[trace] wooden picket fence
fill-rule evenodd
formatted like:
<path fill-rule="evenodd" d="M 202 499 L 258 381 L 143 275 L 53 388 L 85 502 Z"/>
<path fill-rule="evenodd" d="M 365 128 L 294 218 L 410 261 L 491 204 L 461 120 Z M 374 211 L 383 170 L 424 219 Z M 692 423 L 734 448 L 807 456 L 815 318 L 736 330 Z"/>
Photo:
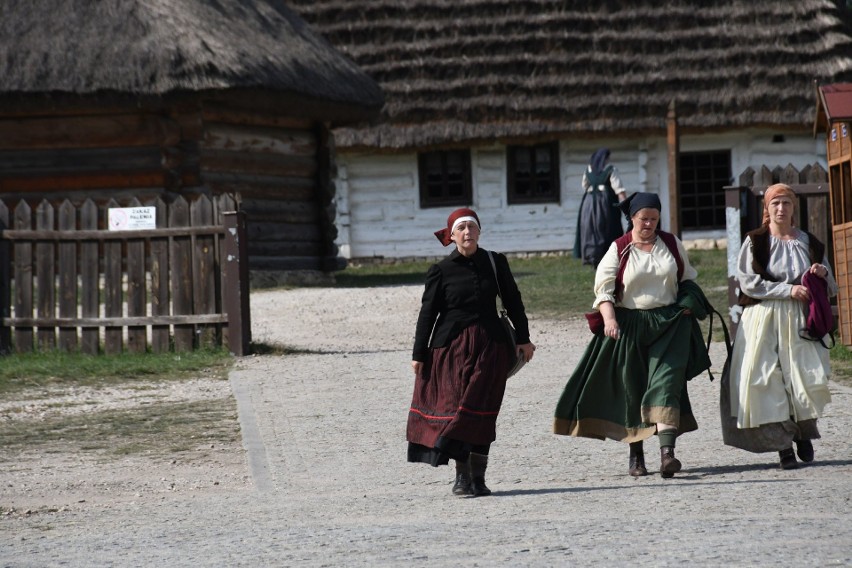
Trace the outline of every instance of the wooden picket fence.
<path fill-rule="evenodd" d="M 250 330 L 246 236 L 244 214 L 237 212 L 233 200 L 226 196 L 211 199 L 202 195 L 188 201 L 181 196 L 168 203 L 161 198 L 143 204 L 134 198 L 120 204 L 113 199 L 99 206 L 89 199 L 77 206 L 66 200 L 56 205 L 43 199 L 34 209 L 24 200 L 11 209 L 0 200 L 0 353 L 58 349 L 93 354 L 101 353 L 186 351 L 205 346 L 226 345 L 235 356 L 249 352 Z M 110 208 L 155 206 L 156 229 L 110 231 L 106 228 Z"/>

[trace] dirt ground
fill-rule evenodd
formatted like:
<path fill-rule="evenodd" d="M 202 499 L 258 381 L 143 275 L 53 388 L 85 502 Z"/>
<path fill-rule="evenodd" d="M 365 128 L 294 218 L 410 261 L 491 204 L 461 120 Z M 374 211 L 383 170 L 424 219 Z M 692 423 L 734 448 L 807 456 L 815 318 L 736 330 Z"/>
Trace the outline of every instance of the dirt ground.
<path fill-rule="evenodd" d="M 779 470 L 777 454 L 752 454 L 723 445 L 719 429 L 719 383 L 701 375 L 690 383 L 690 396 L 699 426 L 676 444 L 685 469 L 668 481 L 655 472 L 640 479 L 627 476 L 627 451 L 623 444 L 554 436 L 552 429 L 554 404 L 590 338 L 583 321 L 532 320 L 531 330 L 537 356 L 509 383 L 486 475 L 494 496 L 470 500 L 451 495 L 452 469 L 405 463 L 405 426 L 412 386 L 411 347 L 421 287 L 402 286 L 377 289 L 302 289 L 251 294 L 253 340 L 288 347 L 287 354 L 240 358 L 226 381 L 206 379 L 168 390 L 87 394 L 93 404 L 156 404 L 164 400 L 216 403 L 238 412 L 241 439 L 229 444 L 189 444 L 179 452 L 156 452 L 117 458 L 102 446 L 98 451 L 55 443 L 47 450 L 0 456 L 0 567 L 83 566 L 397 566 L 401 565 L 472 566 L 847 566 L 852 564 L 852 440 L 852 388 L 832 384 L 832 400 L 820 425 L 823 437 L 816 445 L 816 462 L 796 470 Z M 717 377 L 724 361 L 724 349 L 714 343 L 710 354 Z M 62 405 L 45 407 L 34 400 L 30 414 L 57 412 Z M 653 456 L 658 442 L 650 440 L 645 451 Z M 17 411 L 5 407 L 0 418 Z"/>
<path fill-rule="evenodd" d="M 214 444 L 186 441 L 178 452 L 166 442 L 147 441 L 151 450 L 117 456 L 107 439 L 104 444 L 81 443 L 62 439 L 23 449 L 0 443 L 0 515 L 18 516 L 98 506 L 111 507 L 138 502 L 253 489 L 244 443 L 240 438 L 235 397 L 228 379 L 200 377 L 192 381 L 141 382 L 119 388 L 35 388 L 12 400 L 0 401 L 0 427 L 26 429 L 62 416 L 91 416 L 93 421 L 104 412 L 138 410 L 156 404 L 190 405 L 210 401 L 232 410 L 222 414 L 223 423 L 211 427 L 237 430 L 237 436 L 219 436 Z M 387 344 L 392 335 L 394 347 L 409 346 L 413 340 L 413 322 L 419 302 L 420 286 L 405 286 L 386 289 L 380 294 L 365 290 L 312 288 L 253 292 L 251 300 L 253 341 L 304 352 L 344 353 L 361 351 L 369 346 Z M 276 356 L 250 356 L 235 362 L 235 370 L 250 368 Z"/>
<path fill-rule="evenodd" d="M 242 488 L 250 485 L 233 396 L 228 381 L 222 378 L 200 377 L 189 381 L 135 382 L 122 387 L 65 389 L 58 387 L 30 389 L 14 399 L 0 402 L 0 426 L 6 431 L 38 428 L 47 421 L 75 418 L 74 423 L 99 420 L 105 413 L 141 411 L 152 405 L 172 405 L 178 408 L 207 403 L 221 411 L 213 417 L 221 424 L 209 423 L 209 428 L 234 431 L 236 435 L 209 437 L 198 431 L 198 442 L 184 439 L 178 447 L 164 436 L 161 440 L 141 440 L 145 447 L 140 451 L 118 452 L 115 445 L 122 442 L 107 432 L 100 441 L 79 435 L 39 442 L 33 448 L 3 443 L 0 448 L 0 515 L 25 515 L 95 504 L 100 506 L 187 492 L 218 491 L 221 487 Z"/>

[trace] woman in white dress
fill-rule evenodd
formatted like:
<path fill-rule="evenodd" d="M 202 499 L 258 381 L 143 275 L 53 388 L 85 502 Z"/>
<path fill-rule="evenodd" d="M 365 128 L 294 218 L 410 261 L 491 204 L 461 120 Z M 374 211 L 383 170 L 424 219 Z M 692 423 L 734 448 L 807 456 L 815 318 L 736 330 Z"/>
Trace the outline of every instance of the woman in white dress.
<path fill-rule="evenodd" d="M 722 394 L 730 396 L 730 414 L 740 432 L 725 433 L 725 443 L 753 451 L 779 451 L 781 469 L 791 469 L 799 467 L 793 449 L 794 440 L 799 458 L 806 463 L 815 459 L 812 440 L 820 437 L 816 422 L 830 398 L 828 386 L 829 368 L 829 352 L 820 342 L 807 339 L 801 332 L 806 326 L 806 311 L 810 297 L 808 289 L 802 285 L 802 277 L 807 271 L 826 280 L 829 296 L 836 295 L 837 286 L 825 255 L 825 246 L 811 234 L 795 227 L 793 219 L 797 205 L 797 195 L 786 184 L 774 184 L 764 194 L 764 214 L 762 227 L 748 234 L 740 250 L 737 276 L 741 290 L 739 303 L 744 306 L 729 364 L 728 392 Z M 747 439 L 760 440 L 760 444 L 741 443 Z"/>

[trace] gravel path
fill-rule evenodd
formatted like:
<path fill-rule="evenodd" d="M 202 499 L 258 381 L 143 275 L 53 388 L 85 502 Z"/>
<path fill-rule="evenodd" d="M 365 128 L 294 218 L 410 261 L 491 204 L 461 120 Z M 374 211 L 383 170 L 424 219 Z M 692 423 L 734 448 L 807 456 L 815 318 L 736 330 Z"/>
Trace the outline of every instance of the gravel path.
<path fill-rule="evenodd" d="M 531 329 L 538 348 L 535 360 L 510 381 L 486 478 L 495 495 L 488 498 L 460 498 L 450 495 L 451 469 L 405 463 L 404 431 L 413 378 L 408 361 L 421 287 L 408 286 L 378 289 L 308 289 L 252 293 L 253 339 L 297 348 L 296 354 L 243 358 L 230 378 L 240 415 L 245 451 L 242 460 L 222 460 L 221 483 L 193 491 L 141 493 L 132 499 L 58 503 L 52 510 L 0 519 L 0 566 L 412 566 L 490 566 L 647 565 L 852 566 L 852 389 L 834 385 L 814 464 L 792 471 L 779 471 L 775 454 L 749 454 L 722 445 L 717 408 L 718 384 L 703 376 L 692 380 L 691 395 L 700 429 L 679 439 L 677 451 L 686 469 L 669 481 L 654 475 L 638 479 L 627 477 L 627 450 L 622 444 L 558 437 L 549 433 L 555 401 L 589 338 L 583 321 L 532 320 Z M 715 345 L 711 354 L 717 374 L 723 364 L 723 347 Z M 645 449 L 653 456 L 658 445 L 651 439 Z M 0 487 L 0 500 L 12 494 Z"/>

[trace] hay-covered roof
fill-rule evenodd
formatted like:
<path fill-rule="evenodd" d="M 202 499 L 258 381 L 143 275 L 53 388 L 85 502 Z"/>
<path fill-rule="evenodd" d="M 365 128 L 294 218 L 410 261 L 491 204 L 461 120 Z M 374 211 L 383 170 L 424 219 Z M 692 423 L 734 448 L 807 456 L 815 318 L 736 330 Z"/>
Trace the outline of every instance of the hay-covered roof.
<path fill-rule="evenodd" d="M 336 130 L 335 139 L 340 147 L 402 148 L 501 138 L 604 132 L 634 134 L 663 131 L 669 102 L 676 101 L 680 126 L 684 131 L 765 125 L 781 128 L 808 128 L 813 122 L 815 80 L 823 84 L 852 79 L 852 38 L 831 0 L 792 0 L 710 2 L 701 0 L 433 0 L 293 0 L 289 3 L 315 28 L 377 80 L 387 96 L 381 124 L 367 128 Z"/>
<path fill-rule="evenodd" d="M 6 96 L 48 93 L 83 95 L 102 92 L 157 96 L 176 92 L 239 89 L 272 89 L 329 101 L 379 108 L 383 103 L 383 94 L 372 79 L 316 33 L 282 0 L 0 0 L 0 94 Z"/>

